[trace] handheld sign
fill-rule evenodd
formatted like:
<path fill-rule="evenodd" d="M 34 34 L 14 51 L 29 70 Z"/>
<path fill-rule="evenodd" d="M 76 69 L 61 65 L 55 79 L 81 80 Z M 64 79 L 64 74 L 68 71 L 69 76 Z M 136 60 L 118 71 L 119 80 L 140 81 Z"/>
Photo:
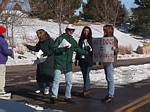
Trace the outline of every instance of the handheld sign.
<path fill-rule="evenodd" d="M 112 48 L 114 45 L 114 37 L 104 37 L 102 38 L 93 38 L 92 43 L 93 41 L 93 62 L 97 62 L 95 63 L 99 62 L 103 63 L 104 62 L 114 62 L 114 50 Z"/>

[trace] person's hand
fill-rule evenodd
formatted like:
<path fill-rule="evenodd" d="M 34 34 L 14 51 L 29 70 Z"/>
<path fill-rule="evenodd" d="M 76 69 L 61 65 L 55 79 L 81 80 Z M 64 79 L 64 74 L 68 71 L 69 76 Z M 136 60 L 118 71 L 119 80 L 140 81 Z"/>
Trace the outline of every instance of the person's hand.
<path fill-rule="evenodd" d="M 67 47 L 64 47 L 65 53 L 69 48 L 69 46 L 65 46 Z"/>
<path fill-rule="evenodd" d="M 9 56 L 14 59 L 14 52 L 12 52 L 13 53 Z"/>
<path fill-rule="evenodd" d="M 116 48 L 115 46 L 112 46 L 112 49 L 113 51 L 117 49 Z"/>

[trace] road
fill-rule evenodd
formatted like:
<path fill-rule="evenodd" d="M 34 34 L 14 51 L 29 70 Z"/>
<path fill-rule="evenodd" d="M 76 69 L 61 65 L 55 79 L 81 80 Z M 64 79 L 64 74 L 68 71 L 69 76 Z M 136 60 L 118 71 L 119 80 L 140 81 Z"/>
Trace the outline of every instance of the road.
<path fill-rule="evenodd" d="M 100 97 L 101 99 L 104 95 L 106 89 L 102 87 L 92 89 L 90 96 L 84 98 L 80 96 L 80 91 L 83 89 L 79 87 L 73 87 L 73 99 L 74 99 L 76 103 L 74 104 L 67 104 L 63 102 L 64 94 L 64 83 L 60 88 L 60 95 L 59 99 L 60 99 L 59 103 L 55 105 L 50 104 L 49 100 L 50 96 L 48 95 L 36 94 L 35 95 L 34 90 L 36 90 L 35 76 L 36 72 L 36 66 L 34 65 L 24 65 L 20 66 L 7 66 L 6 85 L 6 89 L 7 91 L 12 93 L 12 99 L 16 100 L 18 102 L 31 103 L 29 104 L 38 105 L 47 108 L 62 110 L 66 112 L 149 112 L 150 108 L 150 79 L 145 80 L 140 82 L 131 84 L 124 86 L 116 88 L 116 94 L 115 101 L 111 104 L 102 104 L 100 101 Z M 125 60 L 120 60 L 118 61 L 117 66 L 125 66 L 143 64 L 150 63 L 150 57 L 148 58 L 131 59 Z M 100 69 L 103 67 L 100 65 L 97 65 L 93 66 L 93 69 Z M 78 71 L 80 67 L 74 67 L 73 71 Z"/>

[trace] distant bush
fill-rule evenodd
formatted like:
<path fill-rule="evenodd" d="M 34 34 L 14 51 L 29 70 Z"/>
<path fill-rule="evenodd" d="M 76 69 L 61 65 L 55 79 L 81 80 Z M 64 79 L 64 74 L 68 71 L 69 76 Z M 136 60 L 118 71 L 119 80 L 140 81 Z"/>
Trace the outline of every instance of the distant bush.
<path fill-rule="evenodd" d="M 90 26 L 91 24 L 91 22 L 80 21 L 74 24 L 77 26 Z"/>
<path fill-rule="evenodd" d="M 150 54 L 150 43 L 143 43 L 143 46 L 138 46 L 137 50 L 135 51 L 139 54 Z"/>
<path fill-rule="evenodd" d="M 121 55 L 127 54 L 131 54 L 133 50 L 131 46 L 119 46 L 119 54 L 123 54 Z"/>

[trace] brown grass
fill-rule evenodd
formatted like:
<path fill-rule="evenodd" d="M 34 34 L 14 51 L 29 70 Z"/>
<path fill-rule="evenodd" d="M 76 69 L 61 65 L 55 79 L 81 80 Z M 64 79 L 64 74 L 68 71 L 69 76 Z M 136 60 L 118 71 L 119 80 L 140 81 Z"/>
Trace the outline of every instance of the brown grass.
<path fill-rule="evenodd" d="M 119 46 L 119 54 L 123 54 L 121 55 L 127 54 L 131 54 L 133 50 L 131 46 Z"/>

